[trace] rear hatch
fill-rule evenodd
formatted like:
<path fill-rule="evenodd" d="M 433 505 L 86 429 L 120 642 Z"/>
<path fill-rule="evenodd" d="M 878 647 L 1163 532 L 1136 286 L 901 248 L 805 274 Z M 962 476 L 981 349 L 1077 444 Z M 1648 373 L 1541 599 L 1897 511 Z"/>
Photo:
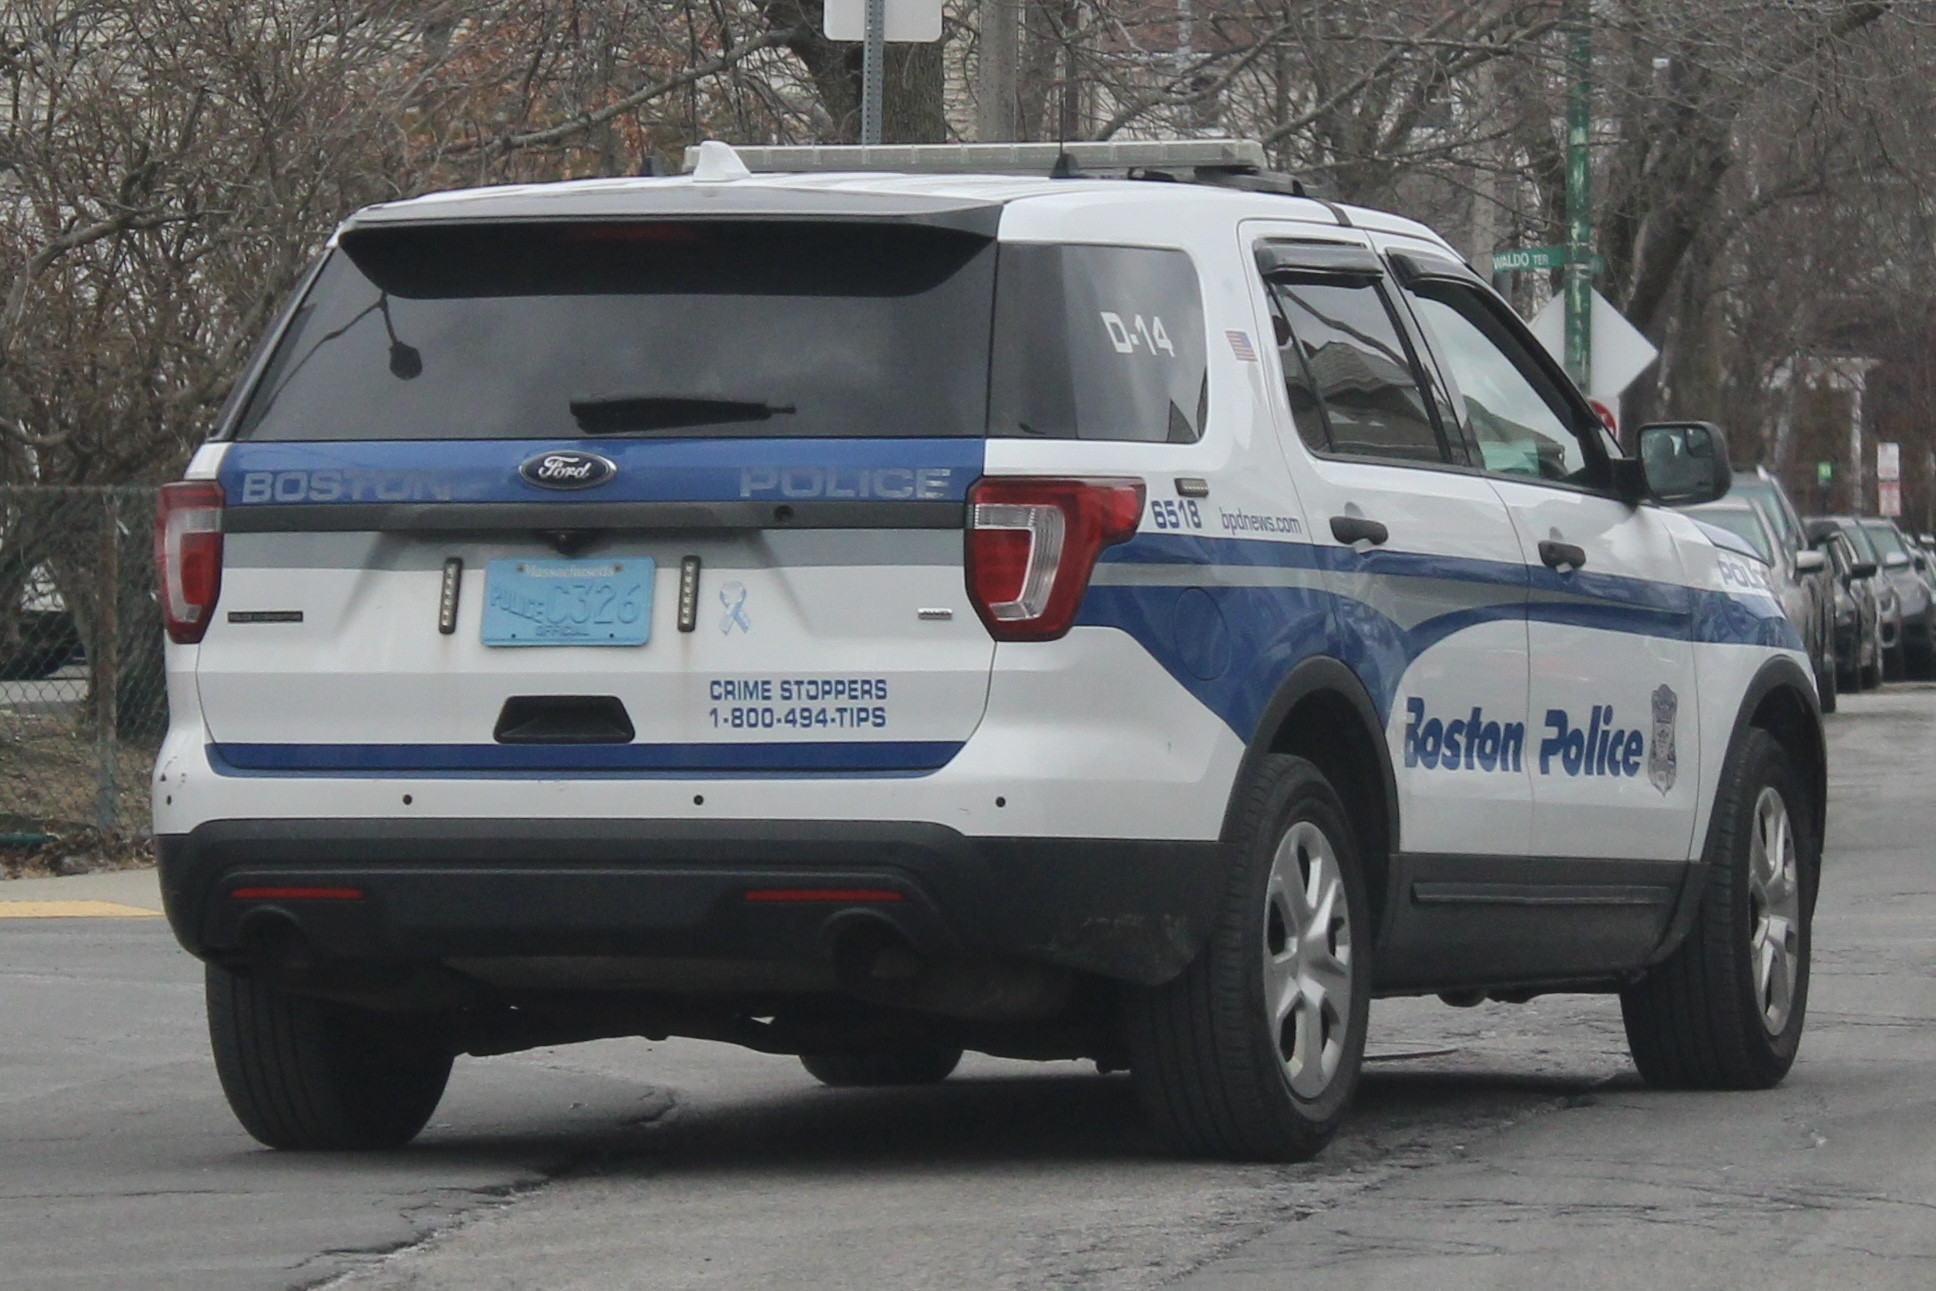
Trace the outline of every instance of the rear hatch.
<path fill-rule="evenodd" d="M 295 311 L 236 419 L 220 475 L 226 501 L 221 598 L 200 649 L 197 682 L 215 757 L 240 770 L 354 773 L 916 771 L 943 765 L 977 727 L 985 702 L 994 647 L 963 591 L 963 499 L 982 468 L 994 275 L 993 221 L 672 218 L 380 224 L 346 231 Z"/>

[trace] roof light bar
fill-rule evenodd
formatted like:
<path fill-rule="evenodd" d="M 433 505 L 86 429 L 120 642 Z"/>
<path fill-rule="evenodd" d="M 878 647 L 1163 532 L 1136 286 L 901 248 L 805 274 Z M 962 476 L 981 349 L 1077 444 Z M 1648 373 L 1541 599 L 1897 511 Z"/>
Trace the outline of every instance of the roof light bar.
<path fill-rule="evenodd" d="M 867 172 L 1050 175 L 1065 154 L 1078 171 L 1118 171 L 1133 168 L 1173 168 L 1194 167 L 1254 171 L 1269 169 L 1263 145 L 1255 140 L 1226 138 L 1177 140 L 910 145 L 750 146 L 733 148 L 740 162 L 753 172 Z M 684 170 L 691 172 L 701 164 L 702 150 L 719 146 L 711 142 L 686 149 Z"/>

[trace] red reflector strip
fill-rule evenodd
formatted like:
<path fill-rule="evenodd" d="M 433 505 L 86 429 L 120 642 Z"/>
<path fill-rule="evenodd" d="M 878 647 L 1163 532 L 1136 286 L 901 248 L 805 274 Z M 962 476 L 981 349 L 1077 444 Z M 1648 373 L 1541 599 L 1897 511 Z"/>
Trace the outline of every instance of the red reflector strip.
<path fill-rule="evenodd" d="M 260 886 L 236 888 L 229 893 L 229 898 L 237 900 L 332 901 L 355 901 L 364 899 L 363 890 L 351 887 L 298 886 Z"/>
<path fill-rule="evenodd" d="M 745 901 L 753 903 L 839 903 L 898 902 L 904 899 L 898 891 L 881 889 L 755 889 L 746 891 L 742 896 Z"/>

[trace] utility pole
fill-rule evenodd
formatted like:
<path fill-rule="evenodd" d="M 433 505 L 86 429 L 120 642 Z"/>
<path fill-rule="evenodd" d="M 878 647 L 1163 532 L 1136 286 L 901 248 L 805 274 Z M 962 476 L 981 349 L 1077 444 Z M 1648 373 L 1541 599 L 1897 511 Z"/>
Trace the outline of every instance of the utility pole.
<path fill-rule="evenodd" d="M 862 145 L 876 146 L 882 143 L 882 122 L 886 12 L 885 0 L 866 0 L 863 57 L 861 140 Z"/>
<path fill-rule="evenodd" d="M 1020 12 L 1019 0 L 980 0 L 981 23 L 978 71 L 977 137 L 980 142 L 1007 142 L 1017 140 L 1019 131 L 1017 107 Z"/>
<path fill-rule="evenodd" d="M 1581 390 L 1590 390 L 1592 294 L 1592 220 L 1590 174 L 1591 86 L 1591 0 L 1568 0 L 1566 13 L 1568 90 L 1566 199 L 1567 229 L 1567 261 L 1565 269 L 1565 367 Z"/>

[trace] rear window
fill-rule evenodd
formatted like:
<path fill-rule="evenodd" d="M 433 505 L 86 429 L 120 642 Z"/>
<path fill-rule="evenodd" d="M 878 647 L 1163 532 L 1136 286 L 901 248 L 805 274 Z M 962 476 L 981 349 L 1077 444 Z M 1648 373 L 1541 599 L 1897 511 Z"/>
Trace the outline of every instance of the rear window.
<path fill-rule="evenodd" d="M 717 436 L 978 436 L 984 433 L 995 259 L 993 242 L 976 234 L 911 224 L 651 221 L 645 222 L 414 227 L 352 231 L 328 261 L 293 319 L 240 418 L 236 437 L 269 440 L 544 438 L 590 435 Z"/>
<path fill-rule="evenodd" d="M 991 384 L 989 433 L 998 436 L 1192 443 L 1201 437 L 1207 415 L 1208 389 L 1203 309 L 1195 268 L 1187 253 L 1174 250 L 1085 245 L 1011 244 L 1002 249 Z"/>

